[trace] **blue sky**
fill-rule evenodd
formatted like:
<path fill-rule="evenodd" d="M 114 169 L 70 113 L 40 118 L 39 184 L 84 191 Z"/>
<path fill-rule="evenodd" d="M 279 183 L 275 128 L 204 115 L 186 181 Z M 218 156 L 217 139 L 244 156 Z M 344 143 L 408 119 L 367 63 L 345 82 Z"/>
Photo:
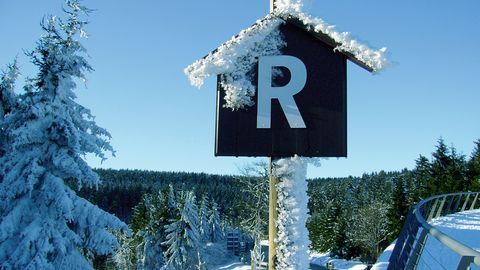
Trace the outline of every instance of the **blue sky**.
<path fill-rule="evenodd" d="M 254 160 L 249 158 L 214 157 L 215 78 L 211 78 L 200 90 L 192 87 L 183 72 L 185 67 L 267 14 L 269 6 L 268 0 L 223 1 L 219 0 L 191 1 L 140 1 L 86 0 L 85 5 L 96 10 L 90 17 L 91 24 L 86 27 L 91 38 L 84 41 L 95 71 L 88 75 L 87 89 L 79 88 L 79 102 L 93 111 L 98 124 L 110 131 L 113 137 L 112 144 L 117 151 L 116 156 L 101 164 L 95 159 L 88 159 L 91 165 L 97 167 L 201 172 L 225 174 L 239 173 L 237 168 Z M 480 20 L 477 13 L 480 8 L 480 2 L 476 0 L 449 1 L 419 0 L 394 1 L 374 0 L 313 0 L 308 10 L 311 15 L 320 17 L 330 24 L 336 25 L 338 30 L 351 32 L 352 36 L 374 48 L 387 47 L 392 65 L 382 73 L 374 76 L 352 63 L 348 64 L 348 158 L 324 160 L 321 167 L 310 167 L 308 177 L 360 175 L 365 172 L 411 168 L 420 154 L 430 157 L 438 138 L 443 137 L 448 145 L 453 144 L 459 152 L 469 156 L 473 148 L 473 141 L 480 139 L 480 89 L 479 76 Z M 0 0 L 0 65 L 3 69 L 17 55 L 21 66 L 22 76 L 17 85 L 22 86 L 25 77 L 34 74 L 34 69 L 22 50 L 32 50 L 41 33 L 39 23 L 44 14 L 61 14 L 62 0 Z"/>

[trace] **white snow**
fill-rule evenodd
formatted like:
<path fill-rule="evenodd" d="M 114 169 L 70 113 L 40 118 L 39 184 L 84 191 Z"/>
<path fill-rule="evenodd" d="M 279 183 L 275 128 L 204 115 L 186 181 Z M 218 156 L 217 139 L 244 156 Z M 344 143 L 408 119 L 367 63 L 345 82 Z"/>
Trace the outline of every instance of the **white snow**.
<path fill-rule="evenodd" d="M 435 228 L 454 239 L 480 252 L 480 210 L 472 210 L 453 214 L 435 219 L 430 222 Z M 441 243 L 433 237 L 429 235 L 417 269 L 456 269 L 460 260 L 460 256 Z M 391 244 L 383 253 L 372 268 L 372 270 L 379 270 L 387 269 L 389 260 L 394 244 Z M 480 269 L 480 268 L 472 264 L 472 269 Z"/>
<path fill-rule="evenodd" d="M 246 265 L 239 261 L 238 257 L 234 256 L 231 251 L 228 251 L 226 241 L 222 241 L 217 243 L 207 243 L 206 245 L 202 250 L 202 257 L 206 264 L 206 269 L 215 269 L 230 270 L 237 269 L 235 270 L 244 269 L 249 269 L 251 265 Z M 244 268 L 246 266 L 249 268 Z"/>
<path fill-rule="evenodd" d="M 374 270 L 385 270 L 388 268 L 389 260 L 394 248 L 396 241 L 396 240 L 390 244 L 383 252 L 379 257 L 377 260 L 377 262 L 373 265 L 371 269 Z"/>
<path fill-rule="evenodd" d="M 225 79 L 222 85 L 226 91 L 226 106 L 234 110 L 243 108 L 254 104 L 251 99 L 255 93 L 255 89 L 251 82 L 248 73 L 257 62 L 257 58 L 261 56 L 276 55 L 280 54 L 280 50 L 285 44 L 281 38 L 278 27 L 284 20 L 268 15 L 265 19 L 257 21 L 255 25 L 244 30 L 234 37 L 206 56 L 186 68 L 185 72 L 194 86 L 199 87 L 203 84 L 205 79 L 213 75 L 224 74 Z"/>
<path fill-rule="evenodd" d="M 307 191 L 306 173 L 307 171 L 308 159 L 295 156 L 296 157 L 280 159 L 274 163 L 274 174 L 280 178 L 277 188 L 278 196 L 278 203 L 277 208 L 278 212 L 277 229 L 278 227 L 277 244 L 277 252 L 278 268 L 287 270 L 290 269 L 307 269 L 309 260 L 308 249 L 310 242 L 306 226 L 306 222 L 308 218 L 307 209 L 308 198 Z"/>
<path fill-rule="evenodd" d="M 112 233 L 116 231 L 128 231 L 127 225 L 114 216 L 102 210 L 79 196 L 65 183 L 64 179 L 75 179 L 78 187 L 83 185 L 96 186 L 100 181 L 98 175 L 89 167 L 84 158 L 86 154 L 94 154 L 101 158 L 105 158 L 105 152 L 114 152 L 109 143 L 109 133 L 96 125 L 90 111 L 76 102 L 75 92 L 76 88 L 75 81 L 85 79 L 84 73 L 92 70 L 85 57 L 85 50 L 77 39 L 78 30 L 84 25 L 79 16 L 85 11 L 77 1 L 68 1 L 66 11 L 70 15 L 64 22 L 50 18 L 43 26 L 45 31 L 32 54 L 32 61 L 39 70 L 35 79 L 29 80 L 25 86 L 26 92 L 17 99 L 11 111 L 3 120 L 2 127 L 6 145 L 5 154 L 0 157 L 0 269 L 93 269 L 88 259 L 88 254 L 94 253 L 99 255 L 112 254 L 119 245 L 117 239 Z"/>
<path fill-rule="evenodd" d="M 221 74 L 225 76 L 222 85 L 226 92 L 225 101 L 228 108 L 235 110 L 254 105 L 252 98 L 255 93 L 255 88 L 251 83 L 250 72 L 258 60 L 259 56 L 279 55 L 283 47 L 288 45 L 284 42 L 278 27 L 289 19 L 294 18 L 298 19 L 311 31 L 328 36 L 339 44 L 333 49 L 353 55 L 356 59 L 376 72 L 381 70 L 388 64 L 385 54 L 386 48 L 374 50 L 352 38 L 348 32 L 338 32 L 334 26 L 325 23 L 322 19 L 308 15 L 303 10 L 302 0 L 281 0 L 277 2 L 275 12 L 268 15 L 263 19 L 258 21 L 252 26 L 244 30 L 203 58 L 188 66 L 184 71 L 192 84 L 197 87 L 201 87 L 207 77 Z"/>
<path fill-rule="evenodd" d="M 480 210 L 474 210 L 449 215 L 432 220 L 430 224 L 445 234 L 466 245 L 480 252 Z M 442 269 L 456 269 L 460 260 L 460 256 L 441 243 L 433 237 L 428 237 L 424 251 L 421 256 L 419 264 L 417 269 L 435 269 L 439 267 Z M 480 269 L 473 264 L 472 265 L 472 269 Z"/>
<path fill-rule="evenodd" d="M 214 270 L 251 270 L 251 266 L 250 265 L 246 265 L 240 262 L 233 262 L 233 263 L 223 266 L 217 268 Z"/>
<path fill-rule="evenodd" d="M 342 270 L 363 270 L 367 268 L 367 265 L 357 260 L 351 260 L 339 259 L 330 257 L 330 253 L 312 253 L 311 256 L 311 265 L 315 265 L 323 267 L 325 267 L 328 262 L 332 262 L 334 265 L 335 269 Z"/>

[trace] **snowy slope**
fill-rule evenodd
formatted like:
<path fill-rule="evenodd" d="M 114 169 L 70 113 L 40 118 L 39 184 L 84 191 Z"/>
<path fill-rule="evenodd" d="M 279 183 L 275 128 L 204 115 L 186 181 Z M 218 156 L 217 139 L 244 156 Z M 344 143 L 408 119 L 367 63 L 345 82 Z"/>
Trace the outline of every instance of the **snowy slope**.
<path fill-rule="evenodd" d="M 323 268 L 313 268 L 313 266 L 320 266 L 325 267 L 326 263 L 328 262 L 332 262 L 335 268 L 335 269 L 342 270 L 363 270 L 367 269 L 367 265 L 359 261 L 355 260 L 336 259 L 329 256 L 329 253 L 315 253 L 311 254 L 311 260 L 310 264 L 312 267 L 312 269 L 325 269 Z"/>
<path fill-rule="evenodd" d="M 431 224 L 444 233 L 458 241 L 480 252 L 480 210 L 473 210 L 449 215 L 432 220 Z M 419 264 L 417 269 L 421 270 L 426 269 L 456 269 L 460 259 L 459 255 L 452 251 L 447 247 L 443 245 L 433 237 L 428 237 L 424 251 L 421 256 Z M 393 244 L 386 249 L 372 269 L 380 270 L 381 269 L 386 269 L 391 252 L 393 248 Z M 474 265 L 472 263 L 472 269 L 480 269 Z"/>

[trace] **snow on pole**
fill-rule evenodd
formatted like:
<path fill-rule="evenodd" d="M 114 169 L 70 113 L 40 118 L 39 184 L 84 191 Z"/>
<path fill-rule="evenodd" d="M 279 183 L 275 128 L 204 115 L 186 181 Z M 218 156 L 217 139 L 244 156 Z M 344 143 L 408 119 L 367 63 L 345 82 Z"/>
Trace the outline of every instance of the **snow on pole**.
<path fill-rule="evenodd" d="M 298 156 L 290 158 L 278 159 L 274 164 L 273 171 L 274 176 L 280 180 L 277 185 L 278 198 L 277 207 L 278 215 L 277 224 L 278 234 L 275 240 L 277 245 L 276 254 L 276 267 L 283 270 L 308 269 L 309 265 L 309 261 L 308 250 L 310 243 L 306 226 L 306 222 L 308 218 L 307 207 L 308 200 L 306 176 L 308 160 Z"/>

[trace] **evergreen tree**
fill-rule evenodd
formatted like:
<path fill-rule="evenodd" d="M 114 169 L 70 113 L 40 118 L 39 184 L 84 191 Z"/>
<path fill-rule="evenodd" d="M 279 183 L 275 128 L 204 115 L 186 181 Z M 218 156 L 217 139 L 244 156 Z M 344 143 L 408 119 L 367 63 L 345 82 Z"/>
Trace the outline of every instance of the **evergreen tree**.
<path fill-rule="evenodd" d="M 122 249 L 116 255 L 115 260 L 118 268 L 123 269 L 129 269 L 133 268 L 140 269 L 160 269 L 164 264 L 164 251 L 162 243 L 165 239 L 165 227 L 170 219 L 168 212 L 168 201 L 162 190 L 154 194 L 144 194 L 141 200 L 134 208 L 131 220 L 130 225 L 134 233 L 133 237 L 127 238 L 122 241 Z"/>
<path fill-rule="evenodd" d="M 465 155 L 458 153 L 456 149 L 452 146 L 450 149 L 450 153 L 451 163 L 449 169 L 448 167 L 448 172 L 449 176 L 447 184 L 445 187 L 445 193 L 458 192 L 463 191 L 467 191 L 469 186 L 470 186 L 470 182 L 467 175 L 467 163 Z"/>
<path fill-rule="evenodd" d="M 7 66 L 7 70 L 3 72 L 0 78 L 0 125 L 3 121 L 3 119 L 16 105 L 17 100 L 14 91 L 15 82 L 19 75 L 18 65 L 15 60 L 14 63 Z"/>
<path fill-rule="evenodd" d="M 457 153 L 454 147 L 448 148 L 445 144 L 443 139 L 439 139 L 435 152 L 432 154 L 433 158 L 431 165 L 431 172 L 430 170 L 431 180 L 429 183 L 428 188 L 430 195 L 442 194 L 466 190 L 468 184 L 466 174 L 466 161 L 464 156 Z"/>
<path fill-rule="evenodd" d="M 148 223 L 142 233 L 143 239 L 143 248 L 139 253 L 140 260 L 141 264 L 136 269 L 143 269 L 147 270 L 152 269 L 160 269 L 160 267 L 164 265 L 164 258 L 163 254 L 162 243 L 165 239 L 165 227 L 167 224 L 168 219 L 167 206 L 167 201 L 161 190 L 157 194 L 146 197 L 146 204 L 148 211 Z"/>
<path fill-rule="evenodd" d="M 430 174 L 432 178 L 428 185 L 428 189 L 430 192 L 430 196 L 444 193 L 444 187 L 449 180 L 448 178 L 447 171 L 450 166 L 451 160 L 449 150 L 442 138 L 438 140 L 435 152 L 432 153 L 433 159 L 432 161 Z"/>
<path fill-rule="evenodd" d="M 125 233 L 118 233 L 117 236 L 120 242 L 121 246 L 117 251 L 114 256 L 114 261 L 117 269 L 128 270 L 137 268 L 137 259 L 136 248 L 139 244 L 138 238 L 132 237 Z"/>
<path fill-rule="evenodd" d="M 223 233 L 223 231 L 221 227 L 221 222 L 217 204 L 215 201 L 213 201 L 209 216 L 209 222 L 211 230 L 211 242 L 217 242 L 223 239 L 224 238 Z"/>
<path fill-rule="evenodd" d="M 210 211 L 209 205 L 207 197 L 204 196 L 201 202 L 199 216 L 200 214 L 199 221 L 200 221 L 199 228 L 200 234 L 203 240 L 208 241 L 211 234 L 211 231 L 209 221 L 209 217 L 208 215 Z"/>
<path fill-rule="evenodd" d="M 396 180 L 395 187 L 392 196 L 392 201 L 388 209 L 387 216 L 388 220 L 389 238 L 389 242 L 390 242 L 397 238 L 405 221 L 406 216 L 408 212 L 408 208 L 404 185 L 401 177 Z"/>
<path fill-rule="evenodd" d="M 410 193 L 413 201 L 417 202 L 432 195 L 434 193 L 429 190 L 430 182 L 432 182 L 431 171 L 431 164 L 429 160 L 425 156 L 421 155 L 416 161 L 416 166 L 413 173 L 414 180 L 416 188 Z"/>
<path fill-rule="evenodd" d="M 17 98 L 14 92 L 14 85 L 19 73 L 16 61 L 14 63 L 8 66 L 6 71 L 4 71 L 0 77 L 0 157 L 4 155 L 5 152 L 8 145 L 7 139 L 3 125 L 4 119 L 16 106 L 17 102 Z"/>
<path fill-rule="evenodd" d="M 318 210 L 312 215 L 307 224 L 307 228 L 309 229 L 309 237 L 313 250 L 320 252 L 326 252 L 331 250 L 334 245 L 336 238 L 336 226 L 338 222 L 339 216 L 341 212 L 336 203 L 332 201 L 332 202 L 326 205 L 324 209 Z"/>
<path fill-rule="evenodd" d="M 199 222 L 198 217 L 198 210 L 195 204 L 195 196 L 193 192 L 187 192 L 184 199 L 178 219 L 172 221 L 166 228 L 165 232 L 167 233 L 166 240 L 163 244 L 168 248 L 165 252 L 166 262 L 167 269 L 186 269 L 187 266 L 197 265 L 199 260 L 198 257 L 198 250 L 200 242 L 200 235 L 198 229 Z"/>
<path fill-rule="evenodd" d="M 133 208 L 133 212 L 129 226 L 132 230 L 134 234 L 136 234 L 147 226 L 149 217 L 147 207 L 145 203 L 145 202 L 147 195 L 144 195 L 139 203 Z"/>
<path fill-rule="evenodd" d="M 75 179 L 76 186 L 97 186 L 100 182 L 98 177 L 83 159 L 88 152 L 105 159 L 104 151 L 114 152 L 108 141 L 109 133 L 96 125 L 89 110 L 75 102 L 75 78 L 84 79 L 84 72 L 92 70 L 84 57 L 85 50 L 77 39 L 85 23 L 79 17 L 88 10 L 76 1 L 67 1 L 69 18 L 65 21 L 52 17 L 42 25 L 45 33 L 40 39 L 35 50 L 30 54 L 32 61 L 39 69 L 38 76 L 26 86 L 26 91 L 16 109 L 8 114 L 2 125 L 10 143 L 5 155 L 0 158 L 0 269 L 93 269 L 90 263 L 83 254 L 90 253 L 99 255 L 112 254 L 119 242 L 110 232 L 128 228 L 124 223 L 79 196 L 64 183 L 64 179 Z"/>
<path fill-rule="evenodd" d="M 178 214 L 178 204 L 177 204 L 175 192 L 172 184 L 169 185 L 168 197 L 168 201 L 167 205 L 168 209 L 168 214 L 170 219 L 177 218 Z"/>
<path fill-rule="evenodd" d="M 480 139 L 478 139 L 475 143 L 475 147 L 468 162 L 468 169 L 467 173 L 470 184 L 469 188 L 473 191 L 479 191 L 480 189 Z"/>

